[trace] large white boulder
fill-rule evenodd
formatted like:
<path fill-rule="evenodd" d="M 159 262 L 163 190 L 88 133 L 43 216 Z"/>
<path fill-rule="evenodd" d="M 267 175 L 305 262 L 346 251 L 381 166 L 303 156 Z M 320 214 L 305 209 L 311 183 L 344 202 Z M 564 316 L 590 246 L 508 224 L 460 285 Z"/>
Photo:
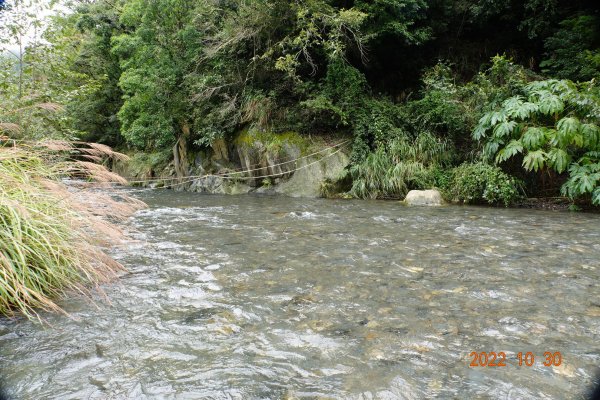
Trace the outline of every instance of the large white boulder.
<path fill-rule="evenodd" d="M 433 189 L 431 190 L 412 190 L 408 192 L 404 201 L 407 205 L 416 206 L 439 206 L 443 204 L 443 200 L 441 195 L 438 190 Z"/>

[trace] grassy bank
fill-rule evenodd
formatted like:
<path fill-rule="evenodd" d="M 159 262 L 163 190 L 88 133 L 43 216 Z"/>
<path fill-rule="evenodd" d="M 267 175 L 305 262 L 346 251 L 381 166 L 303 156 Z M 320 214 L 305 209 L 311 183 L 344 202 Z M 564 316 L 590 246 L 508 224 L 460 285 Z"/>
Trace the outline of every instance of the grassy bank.
<path fill-rule="evenodd" d="M 0 148 L 0 313 L 10 316 L 20 312 L 29 317 L 37 317 L 36 309 L 61 311 L 55 300 L 72 290 L 87 295 L 90 286 L 112 279 L 122 267 L 102 250 L 101 245 L 116 242 L 122 238 L 122 233 L 114 223 L 117 219 L 123 218 L 141 205 L 130 199 L 117 199 L 106 194 L 96 193 L 88 183 L 75 187 L 68 187 L 61 182 L 62 178 L 75 176 L 97 185 L 123 181 L 119 177 L 109 172 L 102 166 L 91 161 L 106 157 L 120 157 L 105 146 L 82 144 L 76 147 L 69 143 L 52 141 L 42 143 L 14 145 L 10 144 Z M 109 214 L 112 222 L 106 221 Z"/>

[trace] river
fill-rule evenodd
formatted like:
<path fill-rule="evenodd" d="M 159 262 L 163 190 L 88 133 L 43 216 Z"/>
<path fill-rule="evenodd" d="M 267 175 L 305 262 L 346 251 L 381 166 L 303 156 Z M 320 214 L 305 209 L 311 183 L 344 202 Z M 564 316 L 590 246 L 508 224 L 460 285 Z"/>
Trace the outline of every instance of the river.
<path fill-rule="evenodd" d="M 71 316 L 43 314 L 46 326 L 21 319 L 0 320 L 0 383 L 13 399 L 297 399 L 468 399 L 579 399 L 593 380 L 600 362 L 600 216 L 592 214 L 469 207 L 409 208 L 396 202 L 306 199 L 278 197 L 204 195 L 157 190 L 132 192 L 150 205 L 136 214 L 128 225 L 133 241 L 111 251 L 129 270 L 120 281 L 103 286 L 109 304 L 97 293 L 94 302 L 76 297 L 60 303 Z M 470 352 L 505 352 L 507 367 L 470 367 Z M 543 366 L 545 352 L 560 353 L 562 361 L 558 366 Z M 536 358 L 532 366 L 518 365 L 518 353 L 531 352 Z"/>

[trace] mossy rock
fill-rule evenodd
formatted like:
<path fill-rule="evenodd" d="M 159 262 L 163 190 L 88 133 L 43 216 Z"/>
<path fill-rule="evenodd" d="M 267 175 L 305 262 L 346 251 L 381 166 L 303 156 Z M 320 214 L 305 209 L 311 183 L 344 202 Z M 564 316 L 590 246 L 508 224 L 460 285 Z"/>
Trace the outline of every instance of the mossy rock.
<path fill-rule="evenodd" d="M 306 158 L 300 161 L 298 165 L 298 169 L 289 180 L 280 184 L 275 187 L 275 192 L 287 195 L 293 197 L 323 197 L 323 185 L 328 186 L 327 182 L 335 182 L 339 180 L 349 162 L 348 156 L 341 152 L 337 152 L 330 150 L 329 154 L 325 154 L 321 158 L 315 157 Z M 333 197 L 333 191 L 329 194 Z"/>
<path fill-rule="evenodd" d="M 347 193 L 351 188 L 352 184 L 351 176 L 348 174 L 342 171 L 339 178 L 325 178 L 321 183 L 321 189 L 320 187 L 321 196 L 325 198 L 351 198 L 352 196 Z"/>
<path fill-rule="evenodd" d="M 292 145 L 298 147 L 300 150 L 301 155 L 307 154 L 311 146 L 311 141 L 296 132 L 291 131 L 279 133 L 269 132 L 271 131 L 248 130 L 244 130 L 239 133 L 234 141 L 235 146 L 245 146 L 253 148 L 263 149 L 268 152 L 278 154 L 285 151 L 286 145 Z"/>
<path fill-rule="evenodd" d="M 309 148 L 311 142 L 307 139 L 295 132 L 290 132 L 276 133 L 264 131 L 252 130 L 244 130 L 238 134 L 233 143 L 237 151 L 242 168 L 248 171 L 248 175 L 256 177 L 256 181 L 250 181 L 249 184 L 256 187 L 260 186 L 265 176 L 270 176 L 289 177 L 293 172 L 296 167 L 296 162 Z"/>

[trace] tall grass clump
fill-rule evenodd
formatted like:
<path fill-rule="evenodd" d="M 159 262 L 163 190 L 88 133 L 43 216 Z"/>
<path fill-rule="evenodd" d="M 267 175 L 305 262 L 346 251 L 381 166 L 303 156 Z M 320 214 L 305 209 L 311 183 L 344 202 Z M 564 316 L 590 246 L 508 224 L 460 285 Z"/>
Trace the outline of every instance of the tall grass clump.
<path fill-rule="evenodd" d="M 93 181 L 103 183 L 122 182 L 122 179 L 92 161 L 107 156 L 118 157 L 122 156 L 101 145 L 75 145 L 65 142 L 48 142 L 17 145 L 0 139 L 0 314 L 11 316 L 20 312 L 29 318 L 38 317 L 37 310 L 62 311 L 55 301 L 71 291 L 89 295 L 89 287 L 112 279 L 122 267 L 102 250 L 102 246 L 122 239 L 122 232 L 114 223 L 140 207 L 140 203 L 128 198 L 117 198 L 105 191 L 98 191 L 84 182 Z M 79 185 L 64 185 L 60 179 L 74 177 L 83 178 Z"/>
<path fill-rule="evenodd" d="M 367 155 L 363 161 L 352 166 L 349 171 L 353 182 L 350 194 L 359 198 L 402 198 L 410 189 L 424 189 L 433 186 L 435 182 L 434 174 L 437 168 L 445 165 L 453 158 L 447 142 L 425 131 L 412 140 L 406 136 L 400 136 Z"/>

